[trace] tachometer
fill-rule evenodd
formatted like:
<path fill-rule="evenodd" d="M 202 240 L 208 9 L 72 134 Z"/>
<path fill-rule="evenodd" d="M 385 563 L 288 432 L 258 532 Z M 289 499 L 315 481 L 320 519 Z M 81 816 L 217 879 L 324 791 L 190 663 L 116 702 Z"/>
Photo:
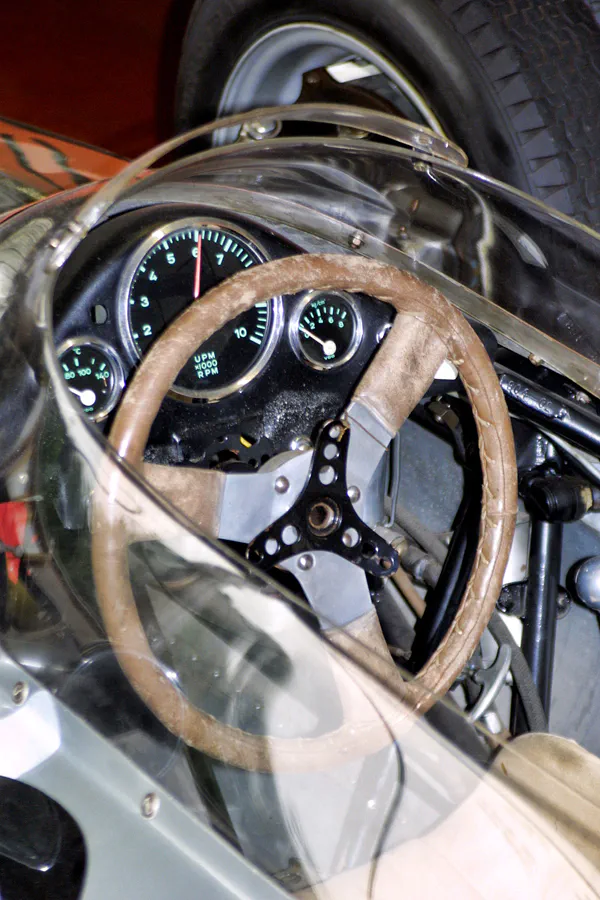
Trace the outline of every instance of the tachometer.
<path fill-rule="evenodd" d="M 125 340 L 133 359 L 139 359 L 168 324 L 194 300 L 231 275 L 265 261 L 266 255 L 248 235 L 218 222 L 199 222 L 186 220 L 155 231 L 139 249 L 124 275 L 120 306 L 121 325 Z M 180 372 L 173 387 L 174 393 L 193 398 L 217 399 L 238 390 L 250 381 L 263 368 L 272 352 L 281 328 L 281 298 L 275 298 L 270 301 L 258 304 L 232 321 L 201 346 Z"/>

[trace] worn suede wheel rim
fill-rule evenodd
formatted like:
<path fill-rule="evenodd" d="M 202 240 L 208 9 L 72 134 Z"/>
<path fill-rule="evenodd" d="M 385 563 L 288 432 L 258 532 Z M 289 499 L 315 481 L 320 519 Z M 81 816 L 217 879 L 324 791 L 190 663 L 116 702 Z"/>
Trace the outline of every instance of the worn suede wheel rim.
<path fill-rule="evenodd" d="M 336 255 L 302 255 L 266 263 L 227 280 L 188 307 L 157 340 L 142 363 L 121 404 L 109 440 L 124 459 L 139 467 L 152 422 L 168 389 L 186 360 L 214 331 L 255 303 L 307 289 L 361 291 L 393 305 L 397 314 L 391 331 L 355 390 L 353 399 L 367 405 L 392 434 L 400 427 L 433 378 L 441 360 L 447 357 L 455 364 L 472 405 L 478 433 L 483 479 L 482 512 L 478 548 L 471 576 L 453 624 L 432 657 L 411 682 L 402 682 L 386 650 L 374 613 L 362 631 L 351 626 L 331 639 L 373 672 L 402 698 L 403 703 L 386 707 L 385 726 L 378 714 L 360 722 L 346 720 L 338 730 L 316 738 L 281 739 L 251 734 L 222 723 L 184 699 L 184 712 L 181 716 L 181 694 L 173 683 L 157 675 L 156 664 L 136 610 L 129 580 L 126 535 L 120 506 L 103 493 L 95 500 L 92 536 L 92 559 L 98 602 L 106 630 L 122 668 L 136 691 L 164 725 L 190 745 L 226 763 L 250 770 L 271 771 L 319 769 L 339 764 L 341 752 L 345 759 L 373 753 L 409 722 L 412 714 L 425 712 L 451 686 L 476 647 L 495 606 L 512 541 L 516 511 L 516 469 L 512 431 L 505 402 L 489 357 L 473 329 L 441 293 L 409 274 L 365 258 Z M 371 655 L 354 638 L 371 641 Z M 214 503 L 209 477 L 206 504 Z M 176 721 L 171 710 L 178 709 Z"/>

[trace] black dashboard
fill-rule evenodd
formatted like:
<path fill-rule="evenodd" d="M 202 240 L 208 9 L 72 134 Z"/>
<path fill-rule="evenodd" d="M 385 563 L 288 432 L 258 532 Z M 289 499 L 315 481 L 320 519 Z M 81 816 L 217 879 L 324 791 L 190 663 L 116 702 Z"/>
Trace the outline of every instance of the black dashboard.
<path fill-rule="evenodd" d="M 202 346 L 180 373 L 153 426 L 146 457 L 162 463 L 257 467 L 301 436 L 312 437 L 316 424 L 339 413 L 394 317 L 390 307 L 365 295 L 310 291 L 274 299 L 240 316 Z M 56 348 L 67 385 L 91 419 L 106 431 L 135 367 L 155 338 L 185 307 L 235 271 L 303 251 L 280 236 L 234 216 L 218 217 L 196 205 L 164 204 L 122 213 L 97 227 L 64 268 L 56 294 L 54 327 Z"/>

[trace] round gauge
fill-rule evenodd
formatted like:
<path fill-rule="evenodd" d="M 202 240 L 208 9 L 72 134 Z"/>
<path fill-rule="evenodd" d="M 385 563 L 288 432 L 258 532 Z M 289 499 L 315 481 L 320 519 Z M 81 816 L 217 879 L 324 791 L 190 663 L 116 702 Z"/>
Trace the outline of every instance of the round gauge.
<path fill-rule="evenodd" d="M 347 294 L 332 291 L 316 292 L 310 291 L 303 299 L 297 308 L 290 324 L 290 334 L 292 345 L 302 360 L 316 369 L 331 369 L 346 363 L 353 357 L 361 342 L 363 332 L 362 321 L 354 300 Z"/>
<path fill-rule="evenodd" d="M 154 232 L 138 251 L 124 275 L 120 310 L 122 330 L 133 359 L 140 358 L 169 323 L 193 301 L 233 274 L 265 261 L 266 257 L 250 237 L 219 223 L 203 223 L 184 221 Z M 173 387 L 173 393 L 193 398 L 217 399 L 233 392 L 249 382 L 264 366 L 272 352 L 281 327 L 281 298 L 261 303 L 231 321 L 202 345 L 181 370 Z"/>
<path fill-rule="evenodd" d="M 59 352 L 59 363 L 68 388 L 76 397 L 87 414 L 96 421 L 101 420 L 114 408 L 124 387 L 123 371 L 119 359 L 110 347 L 93 339 L 78 339 L 66 342 Z"/>

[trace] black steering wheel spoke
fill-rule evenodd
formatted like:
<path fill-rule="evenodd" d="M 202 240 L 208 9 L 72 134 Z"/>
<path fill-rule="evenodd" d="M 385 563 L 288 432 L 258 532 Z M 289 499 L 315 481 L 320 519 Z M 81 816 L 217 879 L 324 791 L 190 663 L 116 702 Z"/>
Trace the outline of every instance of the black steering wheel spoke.
<path fill-rule="evenodd" d="M 367 574 L 381 578 L 393 574 L 399 566 L 398 556 L 393 547 L 363 521 L 356 512 L 348 489 L 346 471 L 351 429 L 347 422 L 339 419 L 325 423 L 316 442 L 311 469 L 305 487 L 292 508 L 254 538 L 247 547 L 247 558 L 261 568 L 268 570 L 293 556 L 314 551 L 326 551 L 336 554 L 364 570 Z"/>

